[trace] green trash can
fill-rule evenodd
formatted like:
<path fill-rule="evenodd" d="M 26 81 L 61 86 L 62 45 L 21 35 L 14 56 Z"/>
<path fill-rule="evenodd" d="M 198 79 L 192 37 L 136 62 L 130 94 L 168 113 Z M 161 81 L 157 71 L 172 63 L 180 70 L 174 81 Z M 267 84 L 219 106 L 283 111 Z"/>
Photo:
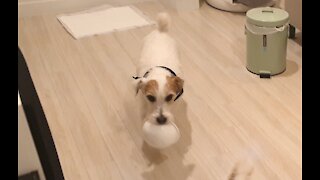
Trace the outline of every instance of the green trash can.
<path fill-rule="evenodd" d="M 260 8 L 255 8 L 247 11 L 246 16 L 246 21 L 245 30 L 247 45 L 246 59 L 247 63 L 247 69 L 251 72 L 260 75 L 260 77 L 269 77 L 273 75 L 279 74 L 285 71 L 286 67 L 286 61 L 287 41 L 289 33 L 288 31 L 289 19 L 289 14 L 285 11 L 277 8 L 267 7 L 262 7 Z"/>

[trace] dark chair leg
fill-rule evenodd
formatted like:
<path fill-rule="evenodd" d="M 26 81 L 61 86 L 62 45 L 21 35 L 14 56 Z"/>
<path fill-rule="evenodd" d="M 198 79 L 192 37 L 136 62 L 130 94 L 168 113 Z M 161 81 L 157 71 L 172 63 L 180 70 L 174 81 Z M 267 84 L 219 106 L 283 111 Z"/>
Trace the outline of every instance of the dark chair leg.
<path fill-rule="evenodd" d="M 295 35 L 296 29 L 293 25 L 289 24 L 289 37 L 290 39 L 294 39 L 295 37 Z"/>

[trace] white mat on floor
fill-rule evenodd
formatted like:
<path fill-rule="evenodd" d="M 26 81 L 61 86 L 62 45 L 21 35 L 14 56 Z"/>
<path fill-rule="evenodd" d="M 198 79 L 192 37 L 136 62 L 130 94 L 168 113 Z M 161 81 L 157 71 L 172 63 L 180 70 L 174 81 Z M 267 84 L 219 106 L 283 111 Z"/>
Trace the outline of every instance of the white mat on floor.
<path fill-rule="evenodd" d="M 64 14 L 57 16 L 57 17 L 60 22 L 69 33 L 76 39 L 89 36 L 107 33 L 113 32 L 119 30 L 124 30 L 139 27 L 155 24 L 155 23 L 146 17 L 142 12 L 135 8 L 131 6 L 113 7 L 108 6 L 104 6 L 80 12 L 71 14 Z"/>

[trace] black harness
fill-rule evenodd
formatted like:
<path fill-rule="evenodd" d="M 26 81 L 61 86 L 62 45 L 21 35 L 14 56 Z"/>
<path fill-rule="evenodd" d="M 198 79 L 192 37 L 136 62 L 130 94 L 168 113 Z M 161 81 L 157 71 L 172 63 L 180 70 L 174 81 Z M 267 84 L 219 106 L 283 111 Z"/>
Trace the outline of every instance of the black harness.
<path fill-rule="evenodd" d="M 177 76 L 175 72 L 169 68 L 164 66 L 155 66 L 161 68 L 162 68 L 170 72 L 172 76 Z M 183 87 L 180 92 L 179 92 L 174 100 L 175 102 L 183 93 Z M 149 73 L 153 68 L 150 68 L 143 76 L 144 79 L 145 78 L 147 77 Z M 134 79 L 138 79 L 142 78 L 142 77 L 134 76 L 133 77 Z"/>

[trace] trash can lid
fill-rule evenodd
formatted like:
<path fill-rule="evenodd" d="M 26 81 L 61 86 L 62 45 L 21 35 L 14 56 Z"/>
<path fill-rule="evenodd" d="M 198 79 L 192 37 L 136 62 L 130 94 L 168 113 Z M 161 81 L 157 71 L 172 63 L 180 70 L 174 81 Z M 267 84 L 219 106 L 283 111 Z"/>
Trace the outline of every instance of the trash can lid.
<path fill-rule="evenodd" d="M 267 27 L 272 27 L 281 26 L 285 24 L 289 21 L 289 14 L 285 11 L 281 9 L 269 7 L 261 7 L 259 8 L 254 8 L 248 11 L 247 11 L 246 15 L 247 19 L 247 22 L 258 26 Z"/>

